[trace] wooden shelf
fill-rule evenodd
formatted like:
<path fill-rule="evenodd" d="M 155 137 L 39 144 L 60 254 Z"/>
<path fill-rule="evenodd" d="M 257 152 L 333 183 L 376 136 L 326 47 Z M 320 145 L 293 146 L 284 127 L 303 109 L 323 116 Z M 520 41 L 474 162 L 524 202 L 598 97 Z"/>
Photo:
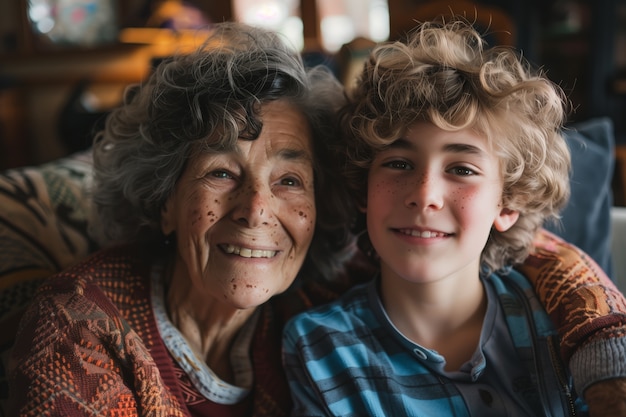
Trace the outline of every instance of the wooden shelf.
<path fill-rule="evenodd" d="M 120 33 L 118 43 L 89 48 L 83 47 L 68 47 L 45 50 L 40 53 L 22 54 L 18 53 L 0 56 L 0 72 L 23 85 L 40 85 L 74 83 L 86 78 L 98 83 L 132 83 L 141 81 L 149 74 L 152 59 L 178 53 L 186 53 L 201 45 L 207 37 L 208 31 L 173 31 L 168 29 L 148 28 L 125 28 Z"/>

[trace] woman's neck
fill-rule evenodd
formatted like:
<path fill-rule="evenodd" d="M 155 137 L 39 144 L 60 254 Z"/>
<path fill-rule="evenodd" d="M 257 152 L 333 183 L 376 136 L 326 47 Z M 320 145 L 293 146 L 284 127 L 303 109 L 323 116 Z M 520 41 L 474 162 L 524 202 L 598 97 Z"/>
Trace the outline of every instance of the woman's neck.
<path fill-rule="evenodd" d="M 170 279 L 166 287 L 165 302 L 171 322 L 178 329 L 198 358 L 205 361 L 208 367 L 224 381 L 230 383 L 234 383 L 230 357 L 233 343 L 243 326 L 257 309 L 238 309 L 227 305 L 214 298 L 204 295 L 196 290 L 191 284 L 189 280 L 179 276 L 174 279 Z"/>

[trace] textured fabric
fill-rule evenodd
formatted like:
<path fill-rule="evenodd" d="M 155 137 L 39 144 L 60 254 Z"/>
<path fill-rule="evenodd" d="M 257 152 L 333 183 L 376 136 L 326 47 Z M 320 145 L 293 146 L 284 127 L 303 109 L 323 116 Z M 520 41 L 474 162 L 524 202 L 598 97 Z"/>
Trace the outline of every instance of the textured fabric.
<path fill-rule="evenodd" d="M 594 382 L 605 380 L 609 375 L 626 377 L 626 346 L 622 342 L 623 336 L 598 339 L 582 346 L 573 354 L 569 364 L 574 378 L 578 383 L 579 391 L 583 392 Z M 626 399 L 626 390 L 624 394 Z"/>
<path fill-rule="evenodd" d="M 593 259 L 576 247 L 572 246 L 555 235 L 544 230 L 534 240 L 535 250 L 523 264 L 517 267 L 531 282 L 552 321 L 557 327 L 561 342 L 561 353 L 567 364 L 576 348 L 594 340 L 611 339 L 619 339 L 618 343 L 622 343 L 626 333 L 626 300 L 624 296 L 608 278 Z M 600 356 L 607 357 L 611 356 L 605 352 Z M 556 277 L 568 277 L 560 280 Z"/>
<path fill-rule="evenodd" d="M 202 400 L 191 384 L 168 354 L 158 333 L 150 302 L 149 265 L 136 261 L 141 258 L 138 252 L 124 248 L 117 251 L 103 252 L 45 281 L 38 291 L 31 306 L 24 315 L 13 351 L 10 372 L 11 387 L 9 405 L 9 415 L 83 415 L 152 416 L 156 415 L 187 416 L 195 412 L 213 411 L 210 415 L 221 416 L 236 408 L 225 407 L 222 411 Z M 254 408 L 253 414 L 246 409 L 239 415 L 270 416 L 286 416 L 290 403 L 280 363 L 280 334 L 274 327 L 273 314 L 269 306 L 263 312 L 252 343 L 255 384 L 252 390 L 252 402 L 245 406 Z"/>
<path fill-rule="evenodd" d="M 85 257 L 94 247 L 87 235 L 87 221 L 89 206 L 87 192 L 91 182 L 92 167 L 90 154 L 82 153 L 39 166 L 14 169 L 0 173 L 0 252 L 2 256 L 0 263 L 0 291 L 25 280 L 23 275 L 46 276 L 68 266 Z M 2 304 L 0 314 L 14 306 Z M 42 275 L 36 271 L 44 271 Z"/>
<path fill-rule="evenodd" d="M 570 385 L 566 389 L 560 380 L 566 373 L 553 347 L 554 329 L 547 315 L 535 298 L 530 286 L 520 274 L 512 271 L 509 277 L 501 278 L 495 275 L 485 281 L 488 298 L 488 306 L 483 325 L 479 346 L 471 359 L 457 371 L 444 371 L 445 359 L 437 353 L 410 341 L 397 331 L 387 316 L 377 293 L 377 281 L 355 288 L 335 303 L 303 313 L 288 323 L 284 333 L 284 363 L 294 397 L 296 416 L 321 415 L 344 416 L 368 415 L 421 416 L 525 416 L 546 415 L 553 416 L 584 415 L 584 408 L 580 400 L 575 414 L 569 409 L 574 400 Z"/>
<path fill-rule="evenodd" d="M 9 354 L 20 317 L 42 279 L 86 257 L 95 247 L 87 235 L 88 200 L 86 196 L 91 180 L 92 165 L 90 153 L 79 153 L 71 156 L 38 166 L 11 169 L 0 173 L 0 330 L 0 415 L 3 415 L 3 405 L 8 396 L 8 383 L 6 379 L 6 368 Z"/>

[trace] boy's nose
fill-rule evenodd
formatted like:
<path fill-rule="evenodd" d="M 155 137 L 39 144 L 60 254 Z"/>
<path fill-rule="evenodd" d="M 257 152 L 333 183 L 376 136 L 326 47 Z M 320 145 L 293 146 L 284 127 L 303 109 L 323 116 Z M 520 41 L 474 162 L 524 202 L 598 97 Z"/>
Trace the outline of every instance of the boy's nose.
<path fill-rule="evenodd" d="M 429 209 L 437 210 L 442 208 L 444 200 L 443 195 L 443 185 L 435 176 L 427 174 L 422 174 L 417 177 L 416 180 L 407 184 L 408 192 L 405 199 L 405 205 L 410 208 Z"/>

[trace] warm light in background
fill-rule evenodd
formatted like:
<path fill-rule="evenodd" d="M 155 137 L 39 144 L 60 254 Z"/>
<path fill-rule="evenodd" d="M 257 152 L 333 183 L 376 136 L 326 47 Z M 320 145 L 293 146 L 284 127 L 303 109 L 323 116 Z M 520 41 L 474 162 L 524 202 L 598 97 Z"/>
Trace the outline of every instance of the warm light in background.
<path fill-rule="evenodd" d="M 343 44 L 347 43 L 357 37 L 364 37 L 377 42 L 386 40 L 389 36 L 389 16 L 387 0 L 317 0 L 318 10 L 321 23 L 321 29 L 323 48 L 330 52 L 337 52 Z"/>
<path fill-rule="evenodd" d="M 337 52 L 342 45 L 349 42 L 356 37 L 363 37 L 371 39 L 377 42 L 385 40 L 389 37 L 389 16 L 387 0 L 317 0 L 317 5 L 320 24 L 322 47 L 329 52 Z M 233 4 L 234 8 L 235 19 L 252 25 L 270 28 L 285 35 L 294 45 L 298 50 L 302 50 L 304 45 L 302 20 L 300 16 L 299 1 L 295 0 L 234 0 Z"/>
<path fill-rule="evenodd" d="M 302 50 L 304 44 L 302 20 L 299 15 L 299 0 L 234 0 L 233 5 L 235 20 L 243 22 L 255 26 L 271 29 L 283 34 L 291 42 L 297 50 Z"/>

